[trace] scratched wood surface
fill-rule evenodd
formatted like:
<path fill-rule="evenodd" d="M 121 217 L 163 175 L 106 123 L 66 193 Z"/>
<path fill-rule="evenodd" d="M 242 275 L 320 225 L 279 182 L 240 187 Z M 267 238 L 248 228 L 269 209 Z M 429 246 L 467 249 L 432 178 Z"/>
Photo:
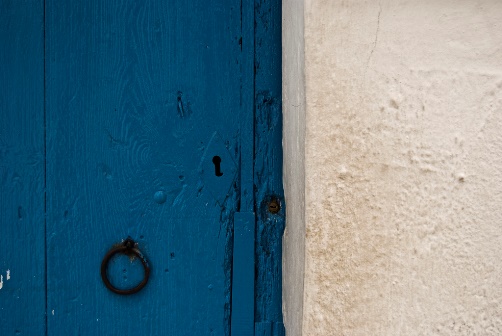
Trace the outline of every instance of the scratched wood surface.
<path fill-rule="evenodd" d="M 282 238 L 285 226 L 285 206 L 282 182 L 282 135 L 281 38 L 281 0 L 255 0 L 255 153 L 254 179 L 257 205 L 257 217 L 255 251 L 256 255 L 255 306 L 256 336 L 281 336 L 285 334 L 282 315 Z M 273 198 L 277 199 L 281 205 L 281 209 L 277 214 L 273 214 L 268 211 L 267 203 Z"/>
<path fill-rule="evenodd" d="M 50 335 L 96 335 L 228 335 L 230 323 L 230 287 L 233 215 L 238 205 L 239 120 L 242 110 L 242 93 L 241 13 L 240 2 L 231 0 L 193 1 L 140 1 L 108 0 L 68 1 L 46 0 L 47 114 L 47 201 L 48 331 Z M 152 271 L 149 283 L 141 292 L 130 296 L 120 296 L 108 291 L 101 282 L 99 269 L 102 258 L 109 249 L 128 236 L 136 240 L 150 262 Z M 110 277 L 117 287 L 129 287 L 142 276 L 139 262 L 117 257 L 109 268 Z M 212 158 L 220 156 L 222 176 L 216 176 Z"/>
<path fill-rule="evenodd" d="M 36 0 L 26 1 L 0 1 L 0 335 L 41 335 L 45 333 L 44 212 L 44 113 L 43 2 Z"/>

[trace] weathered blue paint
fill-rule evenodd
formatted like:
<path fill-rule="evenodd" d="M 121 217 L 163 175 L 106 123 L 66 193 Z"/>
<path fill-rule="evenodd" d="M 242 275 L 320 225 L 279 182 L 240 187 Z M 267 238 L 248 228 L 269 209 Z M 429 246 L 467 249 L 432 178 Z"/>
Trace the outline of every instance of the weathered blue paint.
<path fill-rule="evenodd" d="M 255 316 L 257 324 L 256 335 L 261 335 L 262 330 L 270 330 L 272 336 L 278 336 L 284 334 L 284 328 L 282 324 L 282 237 L 285 225 L 285 212 L 284 195 L 282 185 L 282 112 L 281 97 L 282 93 L 281 82 L 281 2 L 277 0 L 256 0 L 255 13 L 256 28 L 255 33 L 255 67 L 256 71 L 255 80 L 255 165 L 254 169 L 257 211 L 256 252 L 256 299 Z M 281 202 L 281 210 L 276 214 L 272 214 L 267 211 L 267 205 L 273 196 Z"/>
<path fill-rule="evenodd" d="M 282 335 L 281 292 L 281 238 L 284 227 L 284 208 L 275 216 L 266 211 L 266 204 L 271 197 L 283 199 L 281 175 L 280 1 L 246 1 L 230 0 L 198 1 L 64 1 L 32 1 L 0 1 L 0 84 L 2 88 L 0 98 L 0 211 L 0 271 L 4 281 L 0 290 L 0 334 L 59 335 L 129 334 L 146 335 Z M 101 260 L 111 247 L 130 235 L 150 262 L 152 272 L 147 287 L 132 296 L 118 296 L 103 287 L 99 271 Z M 142 280 L 143 272 L 140 262 L 121 255 L 110 262 L 109 277 L 118 288 L 128 288 Z"/>
<path fill-rule="evenodd" d="M 257 215 L 256 248 L 256 282 L 255 286 L 256 303 L 255 307 L 256 331 L 257 336 L 265 335 L 280 336 L 284 334 L 282 315 L 282 237 L 285 226 L 285 208 L 282 181 L 282 128 L 281 97 L 282 93 L 281 76 L 281 2 L 277 0 L 255 0 L 255 72 L 255 156 L 254 181 L 256 193 Z M 276 214 L 272 214 L 267 211 L 267 205 L 273 196 L 281 202 L 281 210 Z"/>
<path fill-rule="evenodd" d="M 25 1 L 0 1 L 0 335 L 44 335 L 45 329 L 44 192 L 44 95 L 43 2 L 38 0 Z"/>
<path fill-rule="evenodd" d="M 284 324 L 281 322 L 274 322 L 269 321 L 265 322 L 256 322 L 255 329 L 255 336 L 285 336 L 286 332 L 285 331 Z"/>

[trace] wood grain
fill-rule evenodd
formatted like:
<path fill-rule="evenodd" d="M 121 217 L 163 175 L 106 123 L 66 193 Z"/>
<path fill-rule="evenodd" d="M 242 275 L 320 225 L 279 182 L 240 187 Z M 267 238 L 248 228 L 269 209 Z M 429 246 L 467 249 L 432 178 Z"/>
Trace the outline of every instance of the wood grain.
<path fill-rule="evenodd" d="M 256 70 L 255 81 L 255 154 L 254 177 L 257 207 L 257 227 L 255 248 L 256 257 L 255 310 L 256 328 L 255 335 L 263 335 L 282 336 L 285 332 L 283 324 L 282 308 L 282 238 L 285 226 L 285 206 L 282 179 L 282 136 L 281 37 L 281 2 L 276 0 L 265 1 L 257 0 L 255 8 L 255 66 Z M 268 211 L 268 203 L 272 198 L 276 198 L 282 206 L 278 214 L 273 214 Z"/>
<path fill-rule="evenodd" d="M 239 160 L 239 123 L 241 112 L 242 73 L 240 67 L 241 10 L 239 1 L 65 1 L 47 0 L 47 114 L 48 283 L 49 334 L 60 334 L 69 329 L 80 335 L 229 335 L 230 302 L 232 219 L 238 203 L 238 176 L 234 166 Z M 150 282 L 140 293 L 127 297 L 113 294 L 104 287 L 99 277 L 99 265 L 107 250 L 130 235 L 150 260 L 152 271 Z M 119 287 L 131 285 L 135 266 L 122 257 L 112 269 L 125 271 L 110 275 Z M 211 161 L 216 154 L 221 157 L 222 178 L 215 176 Z"/>
<path fill-rule="evenodd" d="M 58 335 L 70 332 L 77 335 L 106 334 L 175 335 L 230 335 L 234 214 L 238 211 L 257 212 L 255 308 L 256 334 L 282 335 L 281 292 L 281 239 L 284 226 L 284 209 L 274 216 L 264 210 L 272 196 L 283 202 L 281 167 L 280 1 L 247 1 L 223 0 L 189 2 L 183 1 L 67 1 L 45 0 L 45 18 L 43 2 L 0 2 L 0 85 L 0 210 L 2 214 L 0 229 L 0 334 Z M 115 295 L 103 286 L 98 269 L 106 251 L 130 235 L 151 262 L 151 282 L 140 293 L 127 297 Z M 109 275 L 116 287 L 127 288 L 140 281 L 143 274 L 139 261 L 119 256 L 110 262 Z M 234 315 L 239 311 L 247 333 L 252 333 L 248 293 L 245 284 L 235 289 L 247 299 L 246 307 L 234 297 Z M 246 267 L 246 283 L 252 286 L 252 270 Z M 220 172 L 215 174 L 214 157 L 221 158 Z M 248 245 L 250 234 L 241 244 Z"/>
<path fill-rule="evenodd" d="M 44 92 L 43 5 L 42 1 L 0 1 L 0 193 L 0 335 L 44 335 L 45 327 L 44 197 Z"/>

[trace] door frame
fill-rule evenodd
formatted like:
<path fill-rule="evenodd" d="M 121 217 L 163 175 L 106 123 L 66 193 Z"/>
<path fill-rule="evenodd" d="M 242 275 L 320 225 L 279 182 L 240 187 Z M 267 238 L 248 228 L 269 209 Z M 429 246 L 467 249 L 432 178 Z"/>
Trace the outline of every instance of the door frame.
<path fill-rule="evenodd" d="M 246 53 L 253 53 L 253 64 L 243 65 L 253 80 L 253 93 L 246 95 L 253 98 L 249 102 L 250 116 L 241 122 L 241 131 L 245 133 L 250 132 L 254 135 L 245 139 L 255 139 L 251 145 L 243 139 L 241 143 L 241 154 L 251 159 L 241 161 L 253 162 L 253 166 L 241 166 L 241 208 L 234 221 L 234 273 L 237 269 L 241 275 L 232 279 L 232 335 L 263 335 L 278 336 L 285 335 L 282 312 L 282 238 L 285 227 L 285 206 L 282 179 L 282 3 L 278 0 L 255 0 L 240 2 L 248 10 L 242 11 L 252 14 L 242 18 L 243 28 L 242 51 Z M 244 243 L 250 239 L 254 234 L 254 261 L 250 245 Z M 249 180 L 244 176 L 253 176 L 253 181 Z"/>

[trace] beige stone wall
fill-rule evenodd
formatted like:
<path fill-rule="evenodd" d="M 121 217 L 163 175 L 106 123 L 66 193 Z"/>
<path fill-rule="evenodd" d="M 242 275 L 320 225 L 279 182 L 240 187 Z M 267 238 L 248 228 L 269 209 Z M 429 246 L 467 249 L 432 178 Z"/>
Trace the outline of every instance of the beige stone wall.
<path fill-rule="evenodd" d="M 303 312 L 303 335 L 502 335 L 502 0 L 385 0 L 379 1 L 305 0 L 305 17 L 306 137 L 305 141 L 306 239 Z"/>

